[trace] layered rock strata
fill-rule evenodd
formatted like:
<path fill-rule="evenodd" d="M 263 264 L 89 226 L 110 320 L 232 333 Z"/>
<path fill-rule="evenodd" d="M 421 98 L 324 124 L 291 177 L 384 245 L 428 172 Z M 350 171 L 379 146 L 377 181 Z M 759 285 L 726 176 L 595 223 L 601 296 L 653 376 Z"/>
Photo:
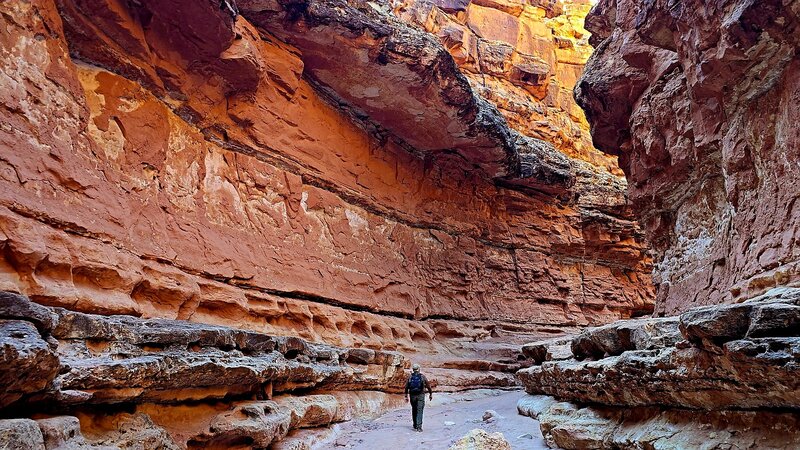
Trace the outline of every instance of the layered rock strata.
<path fill-rule="evenodd" d="M 144 320 L 129 316 L 99 316 L 38 305 L 19 295 L 4 292 L 0 294 L 0 340 L 3 344 L 0 408 L 8 415 L 36 413 L 32 418 L 0 420 L 0 443 L 5 448 L 130 448 L 138 440 L 142 440 L 140 448 L 223 448 L 238 445 L 265 448 L 296 429 L 321 427 L 359 417 L 372 417 L 400 404 L 407 363 L 401 354 L 354 348 L 349 349 L 310 343 L 298 338 L 273 336 L 231 328 L 164 319 Z M 432 378 L 433 382 L 445 382 L 445 378 Z"/>
<path fill-rule="evenodd" d="M 739 304 L 693 308 L 679 317 L 632 320 L 586 330 L 571 340 L 572 358 L 552 358 L 517 373 L 529 394 L 554 396 L 523 400 L 520 405 L 521 412 L 538 417 L 543 432 L 550 442 L 562 448 L 640 448 L 643 444 L 657 448 L 689 447 L 702 442 L 708 448 L 721 448 L 733 442 L 752 444 L 759 448 L 793 448 L 800 444 L 800 435 L 796 426 L 800 417 L 794 410 L 800 408 L 800 327 L 800 289 L 781 288 Z M 527 346 L 529 354 L 538 348 L 535 343 Z M 547 342 L 538 345 L 547 349 Z"/>
<path fill-rule="evenodd" d="M 711 4 L 700 0 L 690 2 L 605 0 L 598 2 L 585 21 L 596 48 L 576 89 L 576 96 L 591 122 L 594 142 L 599 149 L 617 155 L 628 180 L 630 198 L 655 250 L 655 281 L 658 286 L 658 314 L 676 314 L 696 305 L 727 303 L 747 299 L 774 287 L 798 284 L 798 222 L 797 200 L 800 190 L 798 141 L 796 93 L 798 89 L 798 2 L 728 0 Z"/>
<path fill-rule="evenodd" d="M 26 293 L 39 302 L 81 311 L 183 319 L 295 335 L 345 346 L 359 344 L 378 349 L 414 349 L 431 345 L 436 336 L 470 339 L 526 324 L 545 327 L 601 323 L 650 311 L 652 290 L 648 280 L 649 264 L 639 231 L 624 207 L 623 183 L 555 150 L 551 145 L 513 130 L 494 106 L 476 93 L 437 38 L 371 6 L 333 2 L 272 4 L 268 2 L 214 3 L 148 2 L 126 5 L 101 1 L 44 1 L 4 4 L 3 69 L 2 183 L 0 213 L 3 252 L 2 287 Z"/>
<path fill-rule="evenodd" d="M 517 386 L 512 373 L 528 364 L 518 353 L 520 340 L 648 313 L 653 309 L 649 257 L 611 161 L 588 145 L 585 121 L 567 95 L 588 47 L 575 19 L 583 4 L 522 5 L 513 15 L 536 45 L 498 44 L 481 8 L 502 10 L 477 3 L 466 16 L 429 4 L 430 13 L 443 14 L 477 34 L 476 45 L 497 57 L 472 66 L 456 59 L 454 47 L 404 13 L 413 7 L 354 1 L 192 1 L 36 0 L 3 3 L 0 14 L 0 290 L 25 294 L 33 303 L 11 294 L 0 297 L 4 378 L 0 398 L 5 430 L 35 447 L 107 445 L 125 447 L 136 441 L 182 447 L 267 447 L 297 427 L 325 425 L 362 414 L 365 400 L 375 414 L 394 403 L 405 354 L 425 363 L 439 390 Z"/>
<path fill-rule="evenodd" d="M 550 2 L 496 1 L 449 2 L 422 0 L 390 3 L 393 13 L 404 21 L 419 27 L 436 36 L 451 55 L 475 91 L 495 105 L 511 127 L 524 135 L 540 139 L 567 155 L 589 163 L 597 169 L 621 175 L 616 158 L 598 151 L 592 145 L 587 120 L 573 98 L 572 90 L 592 50 L 588 42 L 589 33 L 583 28 L 583 20 L 591 5 L 583 0 Z"/>
<path fill-rule="evenodd" d="M 518 407 L 520 413 L 538 420 L 547 444 L 553 448 L 572 449 L 636 449 L 647 448 L 658 449 L 735 448 L 770 449 L 795 449 L 800 439 L 798 431 L 799 417 L 795 414 L 732 410 L 710 411 L 700 414 L 682 410 L 640 407 L 634 408 L 619 408 L 596 406 L 580 406 L 567 402 L 560 402 L 549 396 L 528 396 L 519 402 Z"/>
<path fill-rule="evenodd" d="M 596 147 L 617 156 L 627 178 L 629 197 L 655 252 L 656 312 L 656 318 L 623 321 L 585 331 L 574 337 L 531 343 L 523 347 L 528 358 L 538 365 L 518 372 L 529 393 L 538 395 L 520 402 L 520 412 L 537 417 L 549 444 L 563 448 L 797 448 L 800 393 L 797 374 L 799 346 L 797 271 L 798 189 L 796 107 L 797 77 L 798 3 L 765 1 L 691 2 L 599 0 L 585 20 L 595 49 L 575 90 L 577 100 L 586 112 Z"/>

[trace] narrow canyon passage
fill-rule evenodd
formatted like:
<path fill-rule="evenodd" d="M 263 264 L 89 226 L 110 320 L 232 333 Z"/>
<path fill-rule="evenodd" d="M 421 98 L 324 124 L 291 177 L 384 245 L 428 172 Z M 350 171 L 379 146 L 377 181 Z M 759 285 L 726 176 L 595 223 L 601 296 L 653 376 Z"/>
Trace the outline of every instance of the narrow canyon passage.
<path fill-rule="evenodd" d="M 514 450 L 540 450 L 548 448 L 542 438 L 538 423 L 517 413 L 517 402 L 524 394 L 518 391 L 506 392 L 493 392 L 473 391 L 468 393 L 435 395 L 435 401 L 427 405 L 423 433 L 415 433 L 411 427 L 409 407 L 405 407 L 388 413 L 372 421 L 358 420 L 340 425 L 327 439 L 321 440 L 320 444 L 329 448 L 346 448 L 360 450 L 366 450 L 400 448 L 414 448 L 436 450 L 447 450 L 460 439 L 474 429 L 480 429 L 490 433 L 502 433 Z M 495 412 L 500 416 L 487 424 L 482 418 L 485 412 L 490 410 Z"/>
<path fill-rule="evenodd" d="M 91 0 L 13 0 L 0 2 L 0 450 L 405 449 L 800 449 L 800 103 L 800 0 Z M 421 434 L 413 432 L 402 394 L 417 363 L 435 391 Z M 499 416 L 483 421 L 487 409 Z"/>

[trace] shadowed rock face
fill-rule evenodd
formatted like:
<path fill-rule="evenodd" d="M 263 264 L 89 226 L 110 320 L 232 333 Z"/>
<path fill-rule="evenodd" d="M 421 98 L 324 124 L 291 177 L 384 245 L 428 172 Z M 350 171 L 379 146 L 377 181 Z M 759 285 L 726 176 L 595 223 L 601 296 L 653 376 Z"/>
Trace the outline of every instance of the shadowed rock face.
<path fill-rule="evenodd" d="M 475 95 L 450 55 L 431 34 L 405 26 L 391 16 L 369 7 L 356 7 L 343 0 L 280 3 L 270 0 L 247 0 L 238 3 L 244 15 L 257 26 L 296 46 L 302 52 L 305 72 L 332 91 L 345 102 L 355 107 L 418 151 L 424 153 L 452 152 L 463 158 L 466 163 L 480 167 L 491 177 L 519 174 L 519 158 L 509 130 L 496 109 Z"/>
<path fill-rule="evenodd" d="M 658 313 L 673 314 L 699 304 L 715 304 L 750 298 L 772 287 L 797 283 L 797 243 L 799 217 L 796 206 L 798 194 L 798 131 L 796 126 L 798 77 L 797 63 L 798 23 L 796 2 L 765 1 L 681 2 L 600 1 L 586 20 L 597 48 L 575 90 L 578 101 L 586 111 L 597 148 L 619 156 L 628 180 L 630 197 L 656 253 L 655 281 L 658 285 Z"/>
<path fill-rule="evenodd" d="M 527 396 L 518 403 L 519 413 L 539 420 L 546 443 L 553 448 L 572 449 L 586 449 L 691 448 L 725 448 L 731 446 L 743 448 L 784 449 L 795 448 L 798 441 L 798 415 L 789 413 L 732 410 L 728 411 L 695 412 L 642 407 L 634 408 L 619 408 L 595 406 L 582 407 L 568 402 L 560 402 L 545 396 Z"/>
<path fill-rule="evenodd" d="M 617 156 L 627 178 L 629 197 L 655 251 L 656 315 L 672 316 L 621 321 L 583 331 L 575 337 L 527 343 L 522 350 L 536 365 L 517 372 L 532 397 L 520 401 L 519 412 L 538 418 L 546 441 L 562 448 L 795 448 L 800 440 L 797 431 L 800 385 L 798 381 L 799 344 L 796 236 L 800 219 L 795 207 L 799 188 L 797 119 L 799 2 L 754 1 L 689 2 L 600 0 L 585 20 L 596 49 L 575 89 L 577 102 L 585 109 L 596 147 Z"/>
<path fill-rule="evenodd" d="M 724 326 L 729 310 L 722 308 L 718 318 L 705 318 L 698 320 L 697 315 L 709 311 L 693 310 L 681 316 L 680 321 L 684 339 L 694 340 L 699 328 L 710 330 L 708 338 L 717 341 L 713 346 L 697 344 L 677 343 L 675 339 L 650 348 L 646 345 L 632 346 L 627 350 L 600 355 L 596 361 L 554 361 L 520 371 L 520 377 L 531 393 L 546 393 L 563 399 L 584 403 L 596 403 L 619 406 L 663 406 L 698 409 L 777 408 L 797 408 L 800 398 L 796 366 L 798 354 L 798 336 L 786 336 L 778 329 L 765 329 L 762 334 L 749 333 L 746 328 L 741 333 L 728 335 Z M 793 320 L 797 312 L 796 300 L 769 302 L 763 305 L 743 304 L 752 309 L 746 321 L 752 323 L 767 310 L 781 309 L 783 317 Z M 573 340 L 573 350 L 591 340 L 598 347 L 608 343 L 608 337 L 596 329 L 594 335 L 584 335 Z M 652 327 L 652 323 L 638 321 L 633 329 Z M 583 357 L 581 352 L 573 351 L 574 357 Z"/>

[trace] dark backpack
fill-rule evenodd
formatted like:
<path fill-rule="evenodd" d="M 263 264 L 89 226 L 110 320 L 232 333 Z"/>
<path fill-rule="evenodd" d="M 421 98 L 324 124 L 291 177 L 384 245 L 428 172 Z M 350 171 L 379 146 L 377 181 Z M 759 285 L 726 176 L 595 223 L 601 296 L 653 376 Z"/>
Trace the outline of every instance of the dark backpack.
<path fill-rule="evenodd" d="M 409 392 L 415 394 L 423 392 L 423 376 L 419 373 L 415 373 L 411 375 L 408 384 Z"/>

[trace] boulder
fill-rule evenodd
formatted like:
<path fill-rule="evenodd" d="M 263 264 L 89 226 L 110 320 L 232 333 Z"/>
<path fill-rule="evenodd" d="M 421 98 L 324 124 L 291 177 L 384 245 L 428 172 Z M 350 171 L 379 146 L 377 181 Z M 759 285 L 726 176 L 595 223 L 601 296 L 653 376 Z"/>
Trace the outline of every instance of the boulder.
<path fill-rule="evenodd" d="M 3 375 L 0 379 L 0 409 L 15 402 L 25 395 L 33 394 L 44 390 L 56 376 L 61 365 L 58 357 L 48 343 L 43 340 L 35 326 L 30 322 L 15 320 L 0 320 L 0 371 Z"/>
<path fill-rule="evenodd" d="M 0 421 L 0 448 L 7 449 L 45 450 L 45 445 L 42 433 L 38 425 L 35 421 L 28 419 L 6 419 Z"/>
<path fill-rule="evenodd" d="M 69 416 L 59 416 L 43 419 L 37 419 L 36 421 L 43 435 L 46 450 L 118 450 L 126 448 L 124 445 L 106 445 L 90 442 L 85 439 L 81 432 L 80 423 L 77 417 Z M 149 450 L 159 448 L 166 450 L 172 450 L 169 444 L 172 440 L 165 440 L 156 446 L 151 442 L 140 441 L 141 448 Z M 120 441 L 114 444 L 122 444 Z"/>
<path fill-rule="evenodd" d="M 547 410 L 553 403 L 559 402 L 553 397 L 545 395 L 530 395 L 528 394 L 519 399 L 517 405 L 517 409 L 519 414 L 530 417 L 534 419 L 538 419 L 538 415 L 543 411 Z"/>
<path fill-rule="evenodd" d="M 606 356 L 619 355 L 628 350 L 647 350 L 672 346 L 678 341 L 682 339 L 678 326 L 679 322 L 675 316 L 667 318 L 655 318 L 618 321 L 611 324 L 585 330 L 572 340 L 571 349 L 575 357 L 581 359 L 588 357 L 597 359 Z"/>
<path fill-rule="evenodd" d="M 463 437 L 450 446 L 448 450 L 511 450 L 511 445 L 505 438 L 502 433 L 489 433 L 481 429 L 473 429 Z"/>
<path fill-rule="evenodd" d="M 571 346 L 573 336 L 561 337 L 540 341 L 531 342 L 523 345 L 522 350 L 523 355 L 532 360 L 537 365 L 545 361 L 569 359 L 573 357 Z"/>
<path fill-rule="evenodd" d="M 499 415 L 496 411 L 492 410 L 487 410 L 483 413 L 482 417 L 482 421 L 487 423 L 491 423 L 496 421 L 502 419 L 503 417 Z"/>

